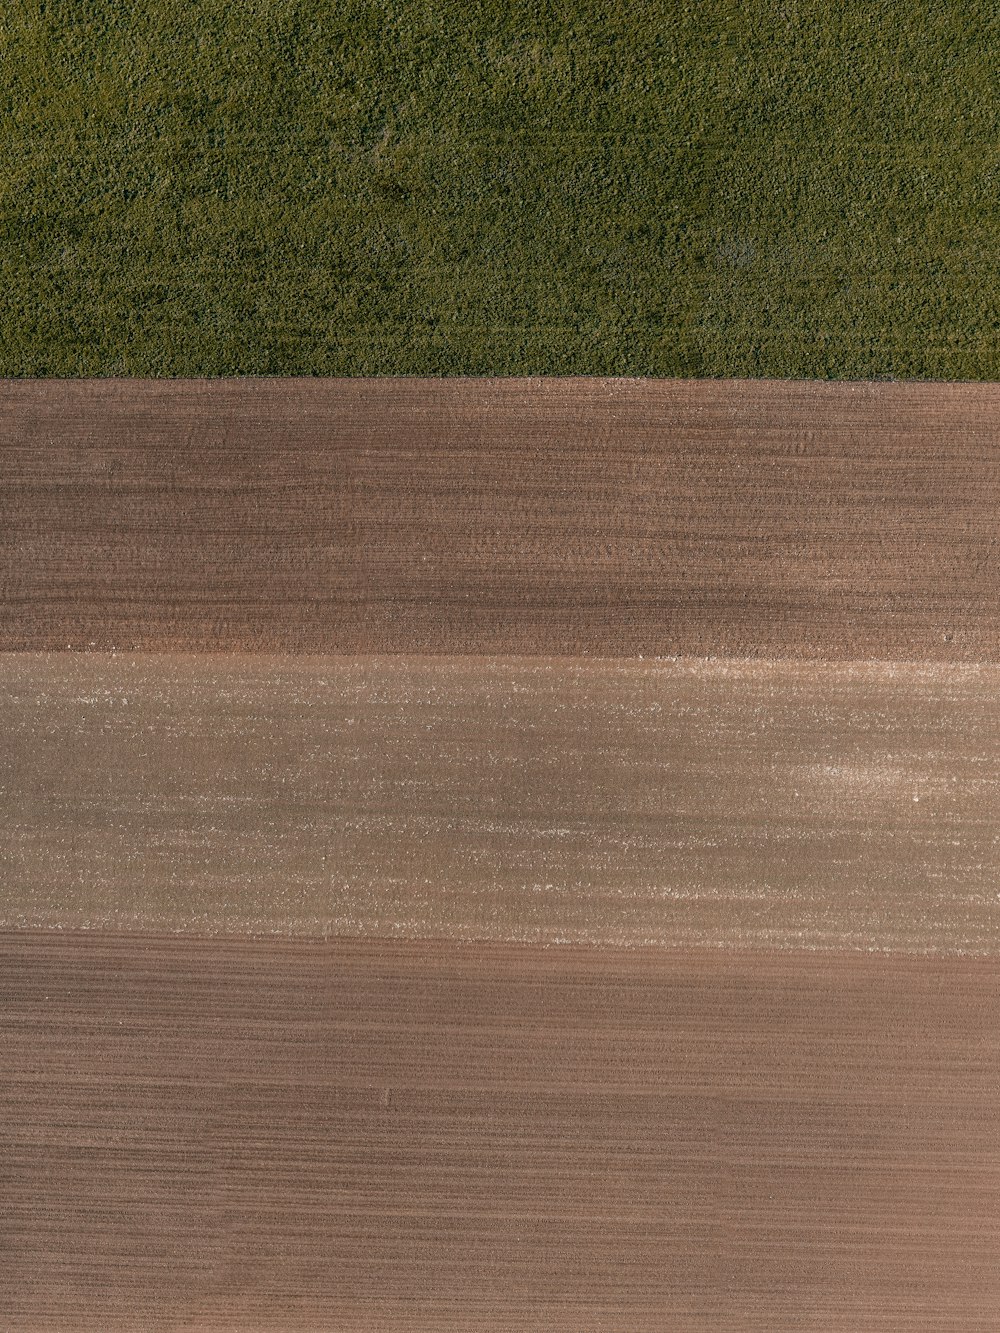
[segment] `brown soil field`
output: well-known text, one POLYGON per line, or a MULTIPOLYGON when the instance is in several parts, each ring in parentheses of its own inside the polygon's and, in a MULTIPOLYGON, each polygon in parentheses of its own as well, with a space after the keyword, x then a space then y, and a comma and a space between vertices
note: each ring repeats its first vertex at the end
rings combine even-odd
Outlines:
POLYGON ((0 384, 0 648, 755 656, 1000 661, 997 513, 1000 508, 1000 388, 994 385, 575 380, 6 381, 0 384))
POLYGON ((759 952, 629 951, 358 942, 247 942, 18 933, 0 936, 0 1307, 4 1329, 427 1330, 846 1330, 987 1330, 1000 1320, 1000 1110, 1000 986, 993 962, 759 952))
POLYGON ((1000 386, 587 380, 111 381, 0 382, 0 1328, 14 1330, 337 1330, 341 1333, 649 1333, 672 1330, 954 1333, 1000 1328, 1000 528, 1000 386))
POLYGON ((1000 949, 1000 667, 779 662, 103 655, 0 654, 0 925, 603 942, 830 947, 996 952, 1000 949))

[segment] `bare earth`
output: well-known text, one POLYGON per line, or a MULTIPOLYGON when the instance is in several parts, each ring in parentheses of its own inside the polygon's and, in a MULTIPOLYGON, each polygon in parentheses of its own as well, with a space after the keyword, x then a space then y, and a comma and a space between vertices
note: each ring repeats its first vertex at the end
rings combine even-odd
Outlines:
POLYGON ((1000 989, 992 961, 823 954, 577 950, 356 941, 247 943, 22 933, 0 937, 0 1253, 0 1303, 4 1329, 326 1329, 371 1331, 512 1330, 845 1330, 987 1330, 1000 1321, 1000 1110, 1000 989))
POLYGON ((1000 668, 949 665, 507 659, 121 656, 0 654, 0 925, 534 940, 1000 952, 1000 668))
POLYGON ((361 1333, 727 1333, 963 1333, 1000 1328, 1000 386, 599 381, 0 382, 0 1328, 27 1333, 177 1329, 361 1333))
POLYGON ((1000 387, 993 385, 576 380, 94 381, 0 382, 0 648, 687 655, 1000 661, 1000 387))

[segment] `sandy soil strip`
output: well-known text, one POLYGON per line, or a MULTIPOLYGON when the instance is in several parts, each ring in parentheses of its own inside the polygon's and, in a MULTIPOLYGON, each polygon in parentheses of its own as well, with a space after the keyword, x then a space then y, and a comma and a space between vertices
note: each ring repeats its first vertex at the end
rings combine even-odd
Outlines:
POLYGON ((69 653, 0 655, 0 922, 8 926, 103 926, 143 929, 571 941, 1000 952, 1000 667, 742 662, 660 662, 512 659, 111 656, 69 653))
POLYGON ((1000 1071, 1000 984, 992 962, 846 955, 659 953, 363 942, 258 944, 67 935, 0 937, 0 1171, 0 1307, 6 1329, 111 1329, 578 1330, 966 1330, 992 1327, 1000 1310, 1000 1170, 996 1089, 1000 1071))
POLYGON ((1000 387, 992 385, 760 383, 593 380, 309 381, 0 382, 0 648, 51 648, 711 655, 1000 661, 1000 387))

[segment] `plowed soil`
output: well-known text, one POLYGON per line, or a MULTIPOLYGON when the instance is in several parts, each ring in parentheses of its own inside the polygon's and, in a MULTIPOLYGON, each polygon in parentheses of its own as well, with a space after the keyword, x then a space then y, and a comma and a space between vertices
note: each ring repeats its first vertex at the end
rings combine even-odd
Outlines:
POLYGON ((5 382, 0 388, 0 648, 755 656, 1000 661, 997 515, 1000 510, 1000 388, 990 385, 580 380, 374 380, 5 382))
POLYGON ((964 1330, 994 1327, 1000 1313, 999 988, 993 963, 826 954, 582 950, 363 942, 261 944, 23 933, 0 938, 0 1172, 0 1309, 5 1329, 93 1329, 584 1330, 964 1330))
POLYGON ((14 1330, 342 1330, 346 1333, 722 1330, 944 1333, 1000 1327, 1000 975, 997 968, 1000 387, 992 385, 552 381, 3 382, 0 400, 0 1326, 14 1330))
POLYGON ((0 924, 14 925, 630 943, 797 946, 1000 952, 998 813, 1000 809, 1000 668, 951 665, 406 658, 141 656, 0 654, 0 924))

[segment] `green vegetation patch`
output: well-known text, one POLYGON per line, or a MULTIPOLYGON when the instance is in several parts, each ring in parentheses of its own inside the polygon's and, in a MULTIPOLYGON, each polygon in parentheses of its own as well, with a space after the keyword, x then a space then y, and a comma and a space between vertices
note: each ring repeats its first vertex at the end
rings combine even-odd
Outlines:
POLYGON ((0 13, 0 375, 447 374, 605 374, 702 376, 1000 378, 998 247, 1000 240, 1000 9, 993 3, 831 0, 652 0, 501 3, 402 0, 383 5, 313 0, 158 0, 135 6, 96 0, 16 0, 0 13))

